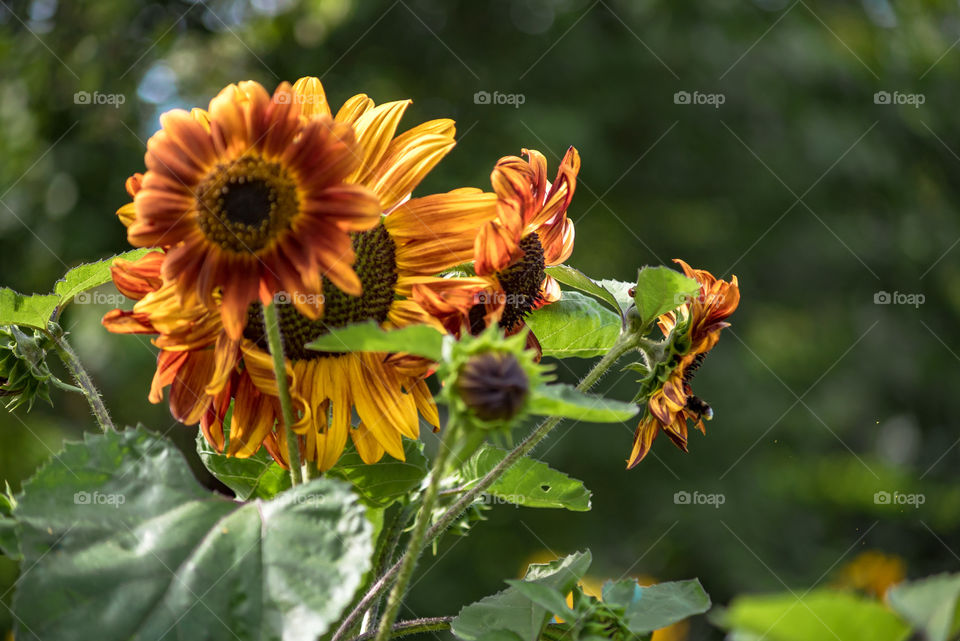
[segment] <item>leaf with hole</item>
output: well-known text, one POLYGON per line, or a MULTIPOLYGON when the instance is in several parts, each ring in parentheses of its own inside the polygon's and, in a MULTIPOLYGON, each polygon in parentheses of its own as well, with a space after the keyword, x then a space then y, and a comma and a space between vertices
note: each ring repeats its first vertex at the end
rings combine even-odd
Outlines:
MULTIPOLYGON (((561 508, 573 511, 589 511, 591 494, 580 481, 550 467, 544 463, 528 457, 523 457, 513 465, 492 485, 487 489, 486 494, 512 504, 540 508, 561 508)), ((490 471, 506 457, 507 451, 489 445, 485 445, 464 464, 458 472, 463 485, 470 487, 490 471)))

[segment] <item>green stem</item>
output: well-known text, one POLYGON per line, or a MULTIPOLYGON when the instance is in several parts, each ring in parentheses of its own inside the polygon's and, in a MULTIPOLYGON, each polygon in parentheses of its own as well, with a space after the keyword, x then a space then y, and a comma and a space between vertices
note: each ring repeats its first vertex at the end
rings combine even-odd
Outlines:
POLYGON ((430 481, 423 497, 405 553, 398 564, 397 578, 388 597, 383 615, 378 627, 376 641, 385 641, 391 637, 392 629, 417 562, 425 544, 427 531, 442 477, 446 469, 446 465, 455 444, 459 427, 454 421, 448 425, 439 447, 431 472, 430 481))
MULTIPOLYGON (((436 617, 432 618, 424 618, 399 622, 390 629, 390 638, 398 638, 419 633, 448 630, 451 628, 453 617, 436 617)), ((369 641, 375 638, 376 632, 371 631, 360 635, 350 641, 369 641)))
POLYGON ((101 428, 105 432, 116 430, 101 396, 88 373, 83 366, 77 355, 67 341, 62 331, 48 331, 47 333, 53 340, 57 353, 71 374, 90 405, 91 409, 101 428))
MULTIPOLYGON (((390 531, 386 535, 385 543, 375 566, 374 577, 379 577, 394 563, 397 556, 397 552, 403 533, 415 511, 416 504, 411 504, 403 507, 392 522, 390 531)), ((372 605, 366 625, 373 628, 377 625, 382 598, 378 598, 372 605)))
MULTIPOLYGON (((529 452, 559 424, 561 419, 556 417, 551 417, 544 421, 496 466, 446 510, 426 533, 424 539, 429 542, 434 540, 448 528, 479 496, 502 476, 508 469, 529 452)), ((341 641, 347 632, 380 595, 392 585, 401 569, 402 561, 393 565, 375 582, 333 635, 331 641, 341 641)), ((610 351, 593 367, 577 386, 578 391, 586 391, 593 387, 612 366, 625 354, 638 346, 640 339, 634 334, 624 333, 610 351)))
POLYGON ((295 423, 292 403, 286 371, 284 354, 277 310, 275 304, 263 305, 263 318, 278 388, 278 395, 281 407, 288 452, 288 461, 292 485, 296 486, 302 483, 300 455, 298 438, 292 427, 295 423))

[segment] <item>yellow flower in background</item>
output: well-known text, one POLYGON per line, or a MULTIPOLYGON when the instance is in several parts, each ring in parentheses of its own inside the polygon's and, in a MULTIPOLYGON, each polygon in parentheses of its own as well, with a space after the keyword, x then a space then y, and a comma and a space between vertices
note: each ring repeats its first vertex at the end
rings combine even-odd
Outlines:
POLYGON ((906 577, 906 564, 901 557, 894 555, 889 555, 877 550, 869 550, 861 553, 851 561, 840 568, 834 583, 836 587, 861 591, 882 600, 889 588, 903 581, 906 577))
POLYGON ((656 385, 649 393, 647 409, 635 433, 633 448, 627 464, 628 469, 636 466, 648 453, 656 436, 663 431, 682 451, 687 452, 687 421, 691 420, 700 432, 705 433, 703 421, 711 419, 713 414, 711 407, 692 392, 690 382, 707 354, 718 343, 721 330, 730 325, 724 320, 735 311, 739 303, 739 285, 735 275, 730 282, 716 278, 707 271, 694 269, 680 259, 675 259, 686 275, 701 284, 699 292, 679 308, 660 317, 659 326, 664 336, 669 337, 676 327, 683 331, 682 336, 674 337, 672 345, 678 350, 668 372, 663 377, 651 379, 656 385))
MULTIPOLYGON (((134 191, 134 218, 127 228, 128 240, 136 247, 167 247, 162 273, 164 279, 175 282, 181 297, 193 296, 209 308, 219 308, 227 333, 236 340, 242 333, 250 303, 269 301, 277 291, 297 293, 299 311, 315 319, 322 313, 322 275, 342 290, 359 296, 362 286, 351 266, 354 261, 349 232, 368 230, 378 223, 381 210, 377 199, 368 189, 345 181, 361 167, 361 152, 352 126, 325 117, 303 118, 287 83, 281 84, 272 97, 257 83, 248 81, 226 87, 210 102, 208 111, 171 110, 160 117, 162 128, 147 142, 146 173, 127 182, 128 191, 134 191)), ((130 215, 121 207, 121 221, 130 215)))

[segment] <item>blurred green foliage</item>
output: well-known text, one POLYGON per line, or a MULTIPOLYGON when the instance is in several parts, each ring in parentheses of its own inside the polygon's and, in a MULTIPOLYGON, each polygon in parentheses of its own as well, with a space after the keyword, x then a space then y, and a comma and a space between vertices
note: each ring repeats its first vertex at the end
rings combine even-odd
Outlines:
MULTIPOLYGON (((24 292, 45 291, 68 267, 129 248, 113 212, 127 200, 122 181, 141 166, 146 141, 166 108, 204 105, 224 84, 249 77, 270 86, 305 75, 321 76, 333 105, 363 91, 379 102, 412 97, 406 125, 446 115, 457 119, 460 143, 421 188, 421 194, 463 186, 485 187, 495 159, 531 146, 546 154, 553 168, 568 144, 579 148, 584 162, 571 214, 577 223, 577 246, 570 263, 596 278, 631 279, 639 266, 681 258, 724 277, 740 276, 743 298, 732 325, 698 374, 694 388, 717 412, 705 435, 691 434, 688 456, 660 438, 642 466, 625 471, 633 426, 569 425, 536 453, 593 491, 593 511, 582 514, 497 507, 466 542, 455 537, 422 569, 411 604, 416 615, 450 613, 520 575, 529 555, 546 550, 561 554, 590 546, 599 579, 641 574, 667 580, 698 576, 717 604, 741 592, 820 586, 860 549, 877 548, 905 557, 911 577, 958 566, 960 502, 953 472, 960 461, 954 408, 960 347, 955 329, 960 305, 960 180, 960 121, 957 117, 960 21, 956 4, 938 0, 671 2, 664 0, 395 0, 230 0, 135 2, 116 0, 7 0, 0 10, 0 283, 24 292), (725 494, 723 506, 675 504, 677 491, 725 494), (877 504, 875 492, 923 493, 923 505, 877 504), (874 304, 881 291, 924 294, 923 305, 874 304), (676 92, 723 94, 722 105, 675 103, 676 92), (923 105, 876 103, 875 92, 923 95, 923 105), (520 105, 477 103, 476 92, 523 95, 520 105), (77 104, 80 91, 124 97, 122 104, 77 104)), ((70 307, 64 324, 104 391, 118 424, 148 424, 192 450, 194 433, 145 400, 156 354, 145 338, 109 336, 97 322, 110 304, 70 307)), ((94 427, 84 399, 55 390, 53 407, 1 415, 0 475, 15 487, 62 442, 94 427)), ((619 399, 633 396, 632 375, 604 380, 619 399)), ((572 382, 585 363, 564 360, 558 372, 572 382)), ((720 634, 694 629, 692 639, 720 634)))

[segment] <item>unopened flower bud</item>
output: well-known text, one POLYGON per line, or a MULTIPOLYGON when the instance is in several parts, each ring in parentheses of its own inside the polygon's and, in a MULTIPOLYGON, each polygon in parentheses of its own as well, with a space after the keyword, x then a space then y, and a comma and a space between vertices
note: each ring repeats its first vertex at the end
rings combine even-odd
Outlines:
POLYGON ((514 354, 507 352, 490 351, 472 356, 463 366, 457 380, 458 391, 465 404, 480 419, 486 421, 502 421, 510 419, 520 412, 529 393, 529 378, 514 354))

